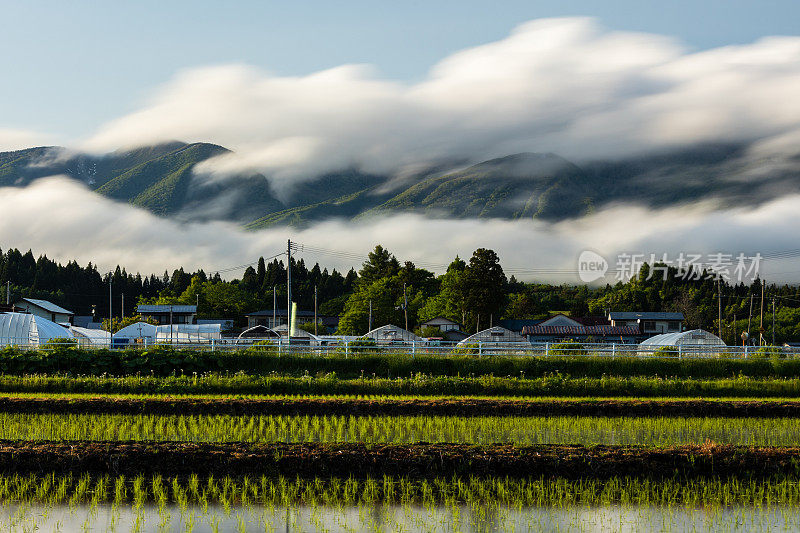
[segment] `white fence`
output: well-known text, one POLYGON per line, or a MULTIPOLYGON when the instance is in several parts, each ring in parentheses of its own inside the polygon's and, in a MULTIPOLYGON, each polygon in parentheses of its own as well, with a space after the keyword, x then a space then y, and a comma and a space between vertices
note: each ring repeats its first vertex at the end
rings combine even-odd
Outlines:
POLYGON ((302 339, 242 339, 228 338, 204 340, 192 340, 181 342, 133 343, 114 338, 110 347, 108 343, 89 343, 82 339, 77 339, 73 342, 38 344, 27 338, 0 338, 0 348, 8 346, 24 349, 50 349, 77 345, 89 349, 150 349, 157 346, 208 351, 234 351, 249 350, 285 354, 294 353, 321 356, 342 356, 347 357, 365 354, 387 354, 407 356, 428 355, 438 355, 447 356, 462 355, 483 357, 495 355, 520 356, 651 357, 676 358, 732 358, 797 357, 800 353, 800 347, 734 346, 677 346, 663 347, 616 343, 542 343, 480 342, 464 345, 439 341, 401 342, 370 344, 364 341, 322 341, 302 339))

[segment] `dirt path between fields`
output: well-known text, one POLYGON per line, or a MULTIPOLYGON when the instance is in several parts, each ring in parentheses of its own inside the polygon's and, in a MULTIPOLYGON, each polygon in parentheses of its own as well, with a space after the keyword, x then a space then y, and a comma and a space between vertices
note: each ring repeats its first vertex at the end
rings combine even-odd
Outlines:
POLYGON ((752 448, 729 446, 685 446, 655 449, 626 446, 599 446, 545 445, 525 447, 506 445, 479 446, 444 444, 388 445, 336 444, 284 444, 258 445, 239 443, 213 444, 162 442, 143 442, 131 443, 78 441, 54 443, 49 442, 0 441, 0 474, 58 473, 135 476, 140 475, 186 476, 192 474, 221 476, 299 476, 304 478, 405 476, 411 478, 487 476, 593 478, 604 479, 617 476, 680 477, 733 476, 741 478, 797 475, 800 471, 800 448, 752 448))
POLYGON ((94 398, 40 398, 0 397, 0 413, 145 414, 176 415, 346 415, 369 416, 381 415, 474 416, 594 416, 617 417, 625 416, 646 417, 762 417, 766 418, 783 417, 800 418, 800 401, 758 401, 652 400, 550 400, 432 399, 238 399, 157 398, 137 399, 100 397, 94 398))

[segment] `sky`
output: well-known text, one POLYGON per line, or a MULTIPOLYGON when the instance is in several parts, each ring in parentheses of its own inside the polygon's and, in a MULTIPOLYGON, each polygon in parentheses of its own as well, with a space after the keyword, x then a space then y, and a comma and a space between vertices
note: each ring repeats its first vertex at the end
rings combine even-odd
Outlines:
POLYGON ((302 75, 344 64, 371 64, 382 78, 412 83, 423 79, 432 65, 456 51, 501 39, 519 24, 541 17, 592 16, 604 26, 616 30, 638 31, 673 36, 694 51, 726 45, 748 43, 766 35, 797 35, 800 30, 800 4, 794 0, 673 0, 668 2, 647 0, 487 1, 470 0, 425 2, 417 1, 279 2, 245 0, 225 2, 207 0, 114 2, 71 1, 0 1, 0 50, 4 51, 0 91, 0 128, 34 132, 54 142, 65 143, 91 135, 102 123, 139 108, 157 88, 183 69, 220 64, 247 64, 277 75, 302 75))
MULTIPOLYGON (((278 193, 298 180, 347 168, 397 177, 444 161, 473 162, 525 151, 554 152, 576 162, 594 158, 612 158, 711 142, 742 142, 747 146, 727 180, 763 180, 797 170, 800 135, 800 4, 795 1, 526 1, 484 2, 466 0, 430 2, 179 2, 0 2, 0 49, 4 62, 0 84, 0 151, 51 143, 96 153, 166 140, 215 142, 235 151, 197 165, 195 187, 257 171, 266 175, 278 193)), ((278 228, 248 233, 228 223, 177 223, 101 197, 77 183, 55 175, 23 189, 0 189, 0 246, 35 250, 60 260, 78 259, 112 269, 117 263, 146 273, 175 268, 225 268, 279 252, 288 237, 318 247, 349 249, 349 257, 308 258, 341 269, 356 265, 379 242, 399 256, 439 271, 456 255, 467 257, 478 247, 496 248, 506 269, 524 279, 549 279, 541 272, 572 271, 582 251, 600 252, 611 263, 620 252, 767 253, 795 249, 800 197, 781 190, 770 204, 732 209, 706 201, 656 211, 633 205, 617 205, 565 222, 427 219, 403 215, 365 222, 326 221, 305 230, 278 228)), ((792 258, 766 266, 777 281, 799 281, 800 271, 792 258)))

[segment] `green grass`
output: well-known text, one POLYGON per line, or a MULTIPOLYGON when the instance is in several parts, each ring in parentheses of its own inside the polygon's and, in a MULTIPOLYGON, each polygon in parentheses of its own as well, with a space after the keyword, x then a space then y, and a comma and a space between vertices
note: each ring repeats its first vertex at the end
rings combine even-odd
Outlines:
POLYGON ((767 419, 683 418, 615 418, 572 416, 548 417, 453 417, 431 416, 294 416, 272 415, 250 416, 108 415, 65 414, 0 414, 0 439, 19 440, 65 440, 154 441, 292 443, 316 442, 339 443, 447 443, 482 444, 509 443, 522 446, 544 444, 616 445, 639 445, 649 447, 667 447, 686 444, 701 444, 710 441, 720 444, 756 446, 800 446, 800 426, 796 419, 774 418, 767 419))
POLYGON ((717 379, 634 377, 575 378, 560 374, 531 379, 519 377, 449 377, 418 375, 408 378, 389 379, 376 377, 343 380, 333 375, 303 377, 201 374, 168 377, 146 376, 113 377, 109 376, 84 376, 72 377, 41 375, 0 376, 0 393, 68 393, 157 394, 322 395, 384 395, 430 397, 438 396, 545 397, 694 397, 731 398, 740 397, 763 398, 800 398, 800 378, 759 379, 744 377, 717 379))
POLYGON ((230 352, 199 350, 175 350, 160 348, 145 350, 88 350, 77 348, 58 348, 39 351, 29 351, 8 348, 0 350, 0 374, 19 375, 31 374, 116 375, 152 374, 158 376, 216 372, 244 373, 265 376, 274 374, 297 376, 335 373, 338 377, 347 379, 373 375, 385 378, 406 377, 421 373, 433 376, 455 377, 462 376, 483 376, 540 377, 558 372, 575 377, 601 378, 605 376, 636 377, 666 376, 705 379, 728 378, 740 375, 763 378, 800 378, 800 359, 731 359, 687 359, 644 357, 553 356, 548 357, 526 356, 473 356, 351 353, 348 357, 342 352, 323 356, 307 353, 277 354, 274 349, 253 349, 230 352))

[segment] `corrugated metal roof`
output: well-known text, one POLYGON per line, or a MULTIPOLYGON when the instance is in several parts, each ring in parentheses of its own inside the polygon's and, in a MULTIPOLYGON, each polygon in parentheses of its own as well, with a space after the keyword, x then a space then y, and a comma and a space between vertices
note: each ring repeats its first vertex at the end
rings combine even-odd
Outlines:
POLYGON ((48 301, 44 300, 35 299, 29 298, 22 298, 22 300, 37 306, 47 311, 52 313, 73 315, 74 313, 48 301))
POLYGON ((168 313, 172 310, 172 313, 196 313, 197 309, 196 305, 137 305, 137 313, 168 313))
POLYGON ((680 312, 617 312, 613 311, 609 313, 610 320, 635 320, 639 319, 646 320, 684 320, 684 315, 680 312))
POLYGON ((522 335, 573 335, 580 336, 587 335, 612 336, 623 335, 628 336, 640 334, 638 326, 632 326, 616 327, 608 325, 582 326, 540 326, 528 326, 522 329, 522 335))

